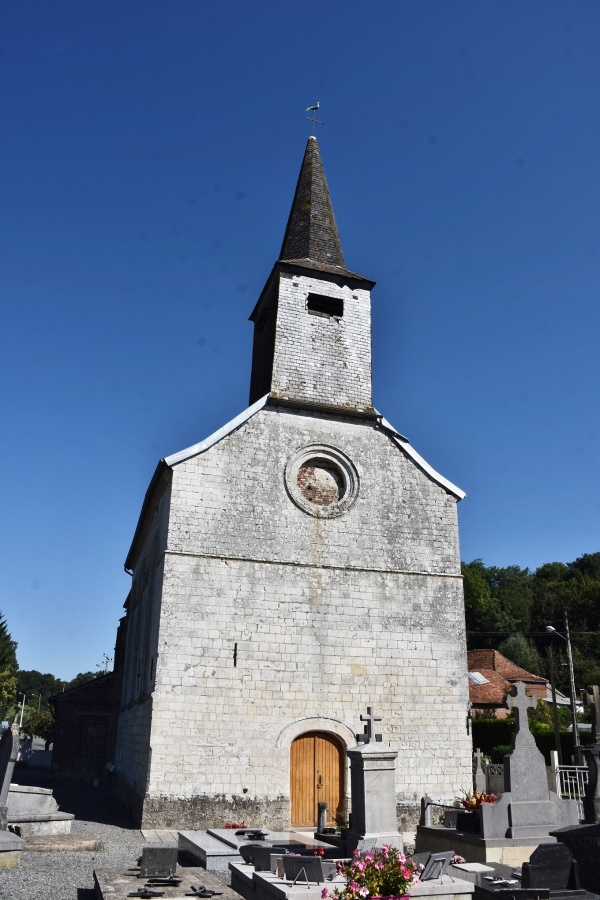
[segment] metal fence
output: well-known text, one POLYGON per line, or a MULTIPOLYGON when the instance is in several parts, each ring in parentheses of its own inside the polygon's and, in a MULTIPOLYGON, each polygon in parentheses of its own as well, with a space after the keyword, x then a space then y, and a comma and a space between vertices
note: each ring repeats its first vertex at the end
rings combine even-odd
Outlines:
POLYGON ((571 799, 577 801, 580 821, 584 820, 583 803, 583 798, 588 780, 588 770, 587 766, 573 766, 559 765, 557 751, 551 751, 551 766, 555 776, 556 790, 557 794, 564 799, 571 799))

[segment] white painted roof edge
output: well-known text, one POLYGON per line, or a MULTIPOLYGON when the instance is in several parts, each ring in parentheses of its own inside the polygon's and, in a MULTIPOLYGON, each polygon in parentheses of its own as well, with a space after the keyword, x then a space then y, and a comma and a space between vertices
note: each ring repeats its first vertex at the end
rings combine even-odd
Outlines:
POLYGON ((443 487, 460 500, 464 499, 466 493, 444 477, 430 466, 418 453, 412 446, 408 440, 396 431, 392 425, 383 417, 380 418, 381 425, 390 432, 390 437, 418 466, 436 482, 443 487))
POLYGON ((266 394, 264 397, 257 401, 236 417, 208 437, 203 441, 183 450, 164 458, 164 462, 169 466, 173 466, 201 453, 204 452, 241 426, 265 406, 270 394, 266 394))

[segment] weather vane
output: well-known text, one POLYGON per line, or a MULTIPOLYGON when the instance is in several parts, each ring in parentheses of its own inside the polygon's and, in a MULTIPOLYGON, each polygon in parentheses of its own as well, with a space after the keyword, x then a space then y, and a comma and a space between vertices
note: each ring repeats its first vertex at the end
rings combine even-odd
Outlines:
POLYGON ((314 128, 315 124, 324 124, 323 122, 316 119, 316 113, 320 107, 320 103, 319 101, 315 102, 317 103, 306 108, 306 111, 312 111, 312 117, 304 117, 308 120, 312 122, 312 133, 314 137, 315 130, 314 128))

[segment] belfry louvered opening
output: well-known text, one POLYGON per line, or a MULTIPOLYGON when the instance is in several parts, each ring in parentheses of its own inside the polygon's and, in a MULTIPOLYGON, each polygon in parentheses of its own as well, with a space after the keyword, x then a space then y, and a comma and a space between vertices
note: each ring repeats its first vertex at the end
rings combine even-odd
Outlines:
POLYGON ((343 317, 343 299, 317 294, 309 293, 307 299, 306 304, 309 314, 339 318, 343 317))

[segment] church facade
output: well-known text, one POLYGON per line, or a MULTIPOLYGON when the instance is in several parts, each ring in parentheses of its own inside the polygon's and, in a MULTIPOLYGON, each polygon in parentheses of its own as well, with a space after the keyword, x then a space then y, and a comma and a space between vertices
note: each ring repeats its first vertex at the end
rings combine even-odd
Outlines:
POLYGON ((471 784, 471 742, 466 728, 468 699, 465 631, 456 506, 464 493, 432 469, 373 407, 371 389, 371 280, 347 269, 315 137, 308 142, 280 255, 253 312, 254 338, 249 409, 204 441, 161 461, 150 484, 126 564, 134 579, 127 603, 127 642, 115 761, 116 784, 139 822, 148 827, 208 827, 233 821, 275 827, 315 825, 318 801, 327 801, 329 821, 344 822, 348 813, 347 749, 355 745, 367 703, 382 717, 383 741, 398 751, 397 798, 400 812, 414 810, 423 794, 447 801, 471 784))

